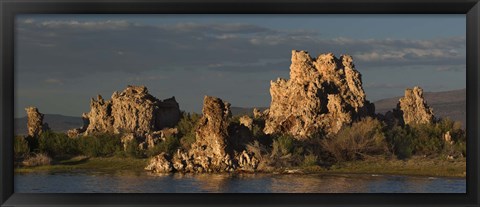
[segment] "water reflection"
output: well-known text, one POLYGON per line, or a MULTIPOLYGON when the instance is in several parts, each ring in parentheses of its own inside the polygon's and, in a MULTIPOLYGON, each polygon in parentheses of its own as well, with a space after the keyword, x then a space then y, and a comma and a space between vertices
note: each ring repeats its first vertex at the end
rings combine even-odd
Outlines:
POLYGON ((281 176, 278 176, 272 179, 272 191, 276 192, 280 192, 305 193, 311 192, 320 193, 328 193, 345 192, 349 192, 353 189, 364 189, 363 184, 365 180, 359 179, 355 181, 357 182, 352 182, 351 179, 344 176, 335 176, 313 175, 297 176, 299 175, 285 175, 281 176))
POLYGON ((466 193, 466 179, 444 178, 435 178, 408 176, 356 175, 283 175, 261 174, 164 174, 156 175, 145 173, 119 173, 76 172, 72 173, 39 173, 15 174, 15 192, 24 193, 95 193, 218 193, 466 193))

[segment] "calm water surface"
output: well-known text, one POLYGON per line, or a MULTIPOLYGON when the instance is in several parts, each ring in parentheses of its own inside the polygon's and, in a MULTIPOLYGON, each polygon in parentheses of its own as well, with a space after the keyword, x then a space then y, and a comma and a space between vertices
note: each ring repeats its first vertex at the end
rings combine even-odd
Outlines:
POLYGON ((286 174, 242 174, 238 175, 220 174, 201 174, 197 175, 187 174, 152 175, 145 173, 118 173, 114 174, 108 173, 82 172, 64 173, 35 173, 15 174, 15 192, 22 193, 176 193, 255 193, 466 193, 466 179, 457 178, 420 177, 414 176, 370 175, 324 175, 312 174, 308 175, 286 174))

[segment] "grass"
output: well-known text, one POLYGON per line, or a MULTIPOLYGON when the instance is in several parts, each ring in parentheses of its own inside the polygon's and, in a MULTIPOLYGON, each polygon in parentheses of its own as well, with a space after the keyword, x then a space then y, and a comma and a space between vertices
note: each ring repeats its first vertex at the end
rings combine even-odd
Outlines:
POLYGON ((389 159, 381 157, 372 157, 362 161, 343 162, 328 168, 323 168, 319 166, 310 166, 302 168, 303 171, 307 173, 336 173, 359 174, 380 174, 403 175, 429 176, 442 177, 466 177, 466 159, 451 160, 453 161, 448 160, 427 158, 421 157, 413 157, 407 160, 389 159))
POLYGON ((20 167, 15 169, 15 173, 26 173, 43 171, 56 172, 69 172, 73 170, 93 170, 100 172, 111 172, 115 173, 120 171, 124 171, 143 172, 145 167, 147 163, 147 159, 141 159, 125 157, 126 158, 120 157, 96 158, 90 158, 83 156, 80 156, 65 160, 58 160, 54 161, 52 165, 45 166, 29 167, 20 167))

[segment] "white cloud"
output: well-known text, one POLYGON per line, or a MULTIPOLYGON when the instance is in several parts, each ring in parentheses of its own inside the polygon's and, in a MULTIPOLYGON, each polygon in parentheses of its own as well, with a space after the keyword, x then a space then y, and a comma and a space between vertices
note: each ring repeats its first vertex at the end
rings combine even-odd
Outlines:
POLYGON ((132 24, 127 21, 123 20, 117 20, 95 21, 79 21, 73 20, 67 21, 63 20, 59 21, 45 21, 37 23, 36 25, 40 27, 51 28, 51 29, 58 28, 62 28, 85 29, 100 29, 104 30, 117 29, 124 29, 132 25, 132 24))

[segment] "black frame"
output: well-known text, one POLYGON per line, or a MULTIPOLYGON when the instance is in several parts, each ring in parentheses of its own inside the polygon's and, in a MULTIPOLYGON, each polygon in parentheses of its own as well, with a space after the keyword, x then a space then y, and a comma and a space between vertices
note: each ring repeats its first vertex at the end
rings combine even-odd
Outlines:
POLYGON ((232 205, 273 206, 404 206, 480 206, 479 193, 479 166, 480 150, 478 126, 479 127, 480 59, 479 49, 480 45, 480 5, 479 0, 333 0, 261 0, 257 1, 251 0, 244 1, 238 0, 143 0, 139 1, 129 0, 104 0, 100 1, 88 0, 81 1, 53 0, 0 0, 1 30, 1 43, 0 60, 2 69, 0 73, 0 179, 0 205, 5 206, 168 206, 225 206, 232 205), (157 13, 176 14, 255 14, 262 13, 269 14, 330 13, 349 14, 466 14, 467 34, 467 122, 466 126, 468 139, 467 150, 467 194, 461 194, 21 194, 13 192, 13 140, 9 137, 13 137, 14 97, 14 25, 15 15, 21 13, 102 14, 114 14, 118 13, 139 14, 157 13))

